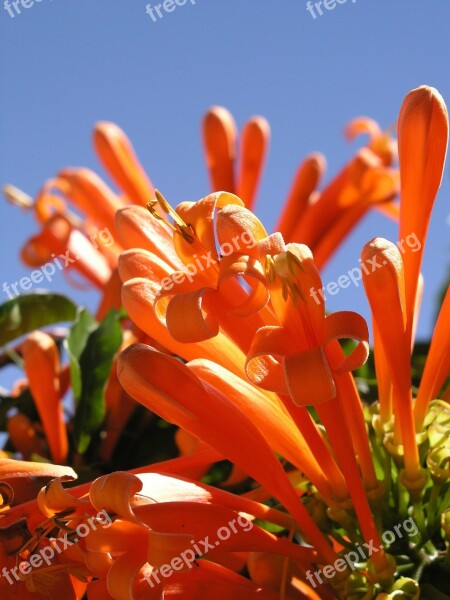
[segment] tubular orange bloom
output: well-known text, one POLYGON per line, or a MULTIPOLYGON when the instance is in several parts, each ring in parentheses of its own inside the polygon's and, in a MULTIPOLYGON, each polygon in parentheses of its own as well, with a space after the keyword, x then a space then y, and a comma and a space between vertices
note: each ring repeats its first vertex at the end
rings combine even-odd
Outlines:
POLYGON ((360 117, 348 124, 345 133, 349 140, 361 134, 369 134, 369 144, 359 151, 356 155, 330 183, 320 192, 315 189, 324 172, 324 162, 321 155, 312 155, 300 168, 297 174, 288 200, 277 227, 287 242, 301 241, 310 247, 314 254, 317 267, 321 269, 345 237, 371 207, 375 207, 398 220, 398 207, 392 202, 398 193, 398 175, 392 166, 396 157, 395 143, 387 132, 382 132, 377 123, 371 119, 360 117), (292 221, 288 218, 289 214, 296 218, 292 221))
POLYGON ((287 200, 279 219, 275 230, 283 233, 283 237, 289 241, 294 239, 292 233, 295 228, 297 223, 301 220, 309 205, 318 200, 314 193, 324 175, 326 168, 326 159, 321 153, 314 153, 305 159, 299 167, 296 174, 287 200))
POLYGON ((58 350, 54 341, 48 334, 37 331, 28 336, 22 346, 25 372, 28 378, 29 386, 44 428, 53 460, 58 463, 63 463, 67 460, 68 448, 68 441, 63 411, 62 400, 60 394, 60 384, 59 377, 60 367, 58 350))
POLYGON ((361 255, 361 264, 377 266, 375 270, 367 271, 363 269, 363 282, 383 348, 388 361, 391 378, 393 383, 395 412, 398 417, 395 422, 396 431, 395 442, 403 444, 406 474, 411 481, 420 476, 419 456, 415 435, 415 429, 412 410, 410 352, 410 343, 407 332, 404 275, 402 257, 396 245, 380 238, 376 238, 366 245, 361 255))
POLYGON ((265 487, 273 492, 286 506, 321 554, 325 557, 332 557, 333 553, 307 514, 302 505, 297 503, 295 493, 285 476, 279 464, 259 431, 246 415, 234 405, 220 392, 211 386, 205 387, 197 377, 175 359, 161 354, 143 345, 137 345, 126 350, 119 358, 118 372, 120 381, 129 394, 143 404, 162 415, 170 422, 174 422, 211 445, 259 481, 265 487), (234 435, 241 440, 247 441, 238 449, 233 440, 234 435), (153 381, 150 373, 159 373, 158 382, 153 381), (221 423, 221 429, 216 428, 217 418, 221 423))
POLYGON ((257 331, 247 358, 246 368, 248 377, 255 383, 266 389, 289 395, 297 406, 313 405, 333 399, 336 394, 332 373, 340 374, 363 365, 368 355, 368 331, 364 320, 355 313, 346 312, 336 313, 325 317, 324 303, 318 292, 323 286, 308 247, 298 244, 285 245, 279 237, 275 241, 261 242, 261 251, 265 253, 265 266, 272 304, 280 325, 264 327, 257 331), (330 362, 326 347, 333 341, 341 338, 353 338, 359 343, 349 356, 338 362, 330 362), (276 245, 276 250, 269 254, 271 245, 276 245))
POLYGON ((112 122, 98 122, 94 130, 93 139, 96 151, 105 168, 117 184, 125 193, 129 201, 135 204, 145 205, 152 200, 154 193, 153 187, 146 175, 136 156, 129 140, 121 129, 112 122))
MULTIPOLYGON (((442 175, 448 134, 447 113, 442 100, 433 88, 421 87, 407 95, 399 119, 401 182, 393 165, 396 158, 395 141, 372 120, 360 116, 345 128, 348 140, 366 133, 369 140, 330 183, 319 190, 326 166, 322 154, 312 154, 300 165, 276 233, 270 234, 251 211, 267 149, 270 128, 260 116, 246 122, 239 140, 232 114, 220 107, 211 108, 203 121, 203 137, 213 192, 197 202, 183 202, 173 209, 158 190, 153 189, 122 130, 110 123, 98 123, 94 136, 96 150, 125 196, 119 198, 87 169, 66 169, 43 187, 36 202, 11 187, 6 192, 21 207, 34 209, 45 231, 27 246, 26 259, 37 262, 79 235, 86 241, 93 226, 107 225, 119 242, 116 249, 104 254, 107 270, 92 276, 104 289, 99 319, 112 307, 126 309, 124 344, 106 386, 106 418, 99 455, 109 461, 122 423, 131 415, 134 400, 151 411, 142 422, 165 420, 182 455, 161 462, 99 477, 93 482, 65 490, 62 483, 77 477, 70 468, 0 461, 0 559, 9 566, 75 531, 77 525, 100 524, 96 511, 103 511, 109 522, 58 555, 54 565, 38 568, 19 584, 25 598, 66 596, 80 600, 85 592, 90 600, 144 600, 166 598, 264 598, 281 600, 396 597, 399 593, 416 594, 420 584, 443 572, 450 538, 447 515, 450 506, 448 389, 438 400, 450 372, 450 291, 446 296, 436 325, 415 403, 411 391, 411 351, 423 287, 420 268, 429 217, 442 175), (363 247, 361 271, 373 318, 378 401, 366 406, 355 369, 372 392, 368 325, 360 315, 346 310, 327 314, 319 269, 364 214, 373 207, 400 221, 400 238, 416 235, 421 252, 401 253, 395 244, 377 237, 363 247), (62 196, 89 217, 85 225, 67 211, 62 196), (220 531, 237 524, 232 535, 211 544, 220 531), (192 558, 186 564, 175 561, 188 551, 192 558), (395 202, 400 182, 402 187, 400 210, 395 202)), ((54 343, 38 332, 24 342, 25 368, 54 459, 67 455, 67 441, 60 399, 69 375, 61 372, 54 343)), ((11 437, 26 456, 36 448, 27 417, 19 413, 8 422, 11 437)))
POLYGON ((100 289, 105 285, 111 274, 111 270, 106 260, 102 255, 88 240, 81 232, 74 228, 64 216, 54 215, 43 227, 41 233, 29 239, 21 251, 21 257, 24 263, 30 266, 40 266, 47 262, 51 263, 54 259, 56 266, 52 264, 54 273, 56 272, 56 268, 66 274, 66 269, 75 269, 100 289))
POLYGON ((244 126, 240 142, 239 153, 236 148, 237 140, 237 128, 232 115, 228 110, 222 107, 212 107, 206 114, 203 120, 203 138, 206 160, 210 176, 213 191, 222 190, 237 194, 250 209, 254 202, 259 182, 261 176, 270 136, 270 129, 266 120, 261 116, 252 117, 244 126), (238 154, 240 163, 236 174, 236 158, 238 154))
POLYGON ((422 428, 423 423, 430 401, 438 396, 450 372, 450 333, 448 325, 450 321, 450 286, 446 293, 433 334, 429 353, 425 365, 414 408, 416 426, 419 432, 422 428))
POLYGON ((422 86, 408 93, 404 101, 400 112, 398 126, 399 157, 401 184, 401 201, 399 237, 403 241, 413 232, 418 238, 420 245, 417 252, 408 252, 403 257, 405 268, 405 288, 406 316, 410 338, 412 333, 418 281, 429 221, 435 198, 441 182, 448 144, 448 115, 446 106, 440 94, 432 87, 422 86))

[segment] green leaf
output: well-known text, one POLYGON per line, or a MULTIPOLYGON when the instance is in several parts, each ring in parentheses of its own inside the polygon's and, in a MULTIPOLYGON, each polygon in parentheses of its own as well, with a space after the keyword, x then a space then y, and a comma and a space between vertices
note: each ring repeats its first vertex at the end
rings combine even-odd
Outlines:
POLYGON ((71 382, 75 403, 77 405, 81 395, 82 387, 81 371, 79 361, 82 353, 85 348, 90 335, 94 331, 98 328, 98 324, 93 315, 85 308, 80 307, 77 311, 76 319, 64 344, 66 350, 69 357, 70 366, 71 382))
POLYGON ((91 436, 102 424, 105 414, 104 390, 111 368, 114 357, 122 342, 122 329, 120 323, 120 314, 113 309, 89 336, 79 359, 79 364, 81 371, 81 393, 75 415, 75 434, 78 452, 82 453, 86 451, 90 442, 91 436))
POLYGON ((36 292, 28 295, 22 295, 7 302, 0 306, 0 346, 7 344, 12 340, 39 328, 56 323, 62 322, 73 321, 76 316, 76 305, 66 297, 58 294, 52 294, 36 292))

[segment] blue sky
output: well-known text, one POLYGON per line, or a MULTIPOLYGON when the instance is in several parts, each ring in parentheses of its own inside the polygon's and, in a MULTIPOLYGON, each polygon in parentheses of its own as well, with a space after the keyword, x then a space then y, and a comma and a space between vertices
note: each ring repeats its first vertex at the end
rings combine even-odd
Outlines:
MULTIPOLYGON (((450 103, 450 39, 448 34, 450 3, 446 0, 349 0, 313 20, 303 0, 195 0, 154 22, 147 13, 145 0, 40 0, 11 19, 0 0, 0 66, 2 85, 0 120, 0 183, 12 182, 34 196, 43 181, 65 166, 89 166, 104 175, 91 146, 92 125, 99 120, 114 120, 128 133, 146 170, 171 203, 203 197, 209 190, 199 133, 202 114, 212 104, 222 104, 231 110, 240 126, 253 113, 267 116, 272 128, 271 146, 256 210, 269 229, 274 225, 299 162, 307 154, 318 149, 328 157, 328 178, 337 172, 356 148, 343 140, 342 127, 356 115, 371 115, 385 128, 396 121, 403 97, 411 89, 425 83, 436 87, 450 103)), ((429 336, 434 319, 436 297, 450 266, 449 222, 449 174, 448 167, 433 215, 423 268, 426 288, 418 335, 429 336)), ((17 258, 23 240, 38 230, 32 216, 1 202, 1 283, 17 281, 31 272, 17 258)), ((377 234, 396 241, 396 226, 375 212, 351 235, 323 274, 325 284, 356 266, 362 245, 377 234)), ((368 317, 367 303, 361 288, 351 287, 330 298, 329 310, 356 310, 368 317)), ((50 290, 65 293, 94 309, 98 294, 72 290, 61 275, 52 281, 50 290)), ((0 289, 1 301, 8 299, 0 289)))

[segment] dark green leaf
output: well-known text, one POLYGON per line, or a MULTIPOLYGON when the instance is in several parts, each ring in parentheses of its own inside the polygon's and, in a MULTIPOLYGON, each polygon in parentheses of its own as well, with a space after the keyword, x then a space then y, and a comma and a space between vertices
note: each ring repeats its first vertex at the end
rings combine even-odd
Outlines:
POLYGON ((98 328, 98 323, 90 312, 84 308, 78 308, 77 313, 76 320, 72 327, 65 343, 65 348, 68 354, 70 363, 71 384, 75 402, 76 406, 81 396, 82 386, 81 373, 79 361, 82 353, 85 348, 90 335, 94 331, 98 328))
POLYGON ((110 311, 103 321, 89 336, 79 359, 79 364, 81 371, 81 393, 75 415, 75 434, 78 452, 85 452, 89 444, 91 435, 100 427, 105 415, 104 389, 109 375, 114 357, 122 341, 122 329, 120 323, 120 314, 116 311, 110 311))
POLYGON ((56 323, 62 322, 73 321, 76 316, 76 305, 63 295, 36 292, 32 294, 19 296, 7 302, 0 307, 0 346, 8 343, 12 340, 36 329, 56 323))

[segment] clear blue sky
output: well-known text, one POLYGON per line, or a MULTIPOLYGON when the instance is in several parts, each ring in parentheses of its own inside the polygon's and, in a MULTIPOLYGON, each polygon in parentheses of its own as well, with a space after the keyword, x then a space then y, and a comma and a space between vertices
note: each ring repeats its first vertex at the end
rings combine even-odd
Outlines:
MULTIPOLYGON (((438 0, 349 0, 315 19, 306 11, 306 0, 195 0, 154 22, 146 12, 146 0, 41 0, 11 19, 0 0, 0 65, 2 86, 0 120, 0 183, 12 182, 34 196, 43 181, 64 166, 88 166, 103 174, 90 145, 91 128, 97 120, 115 120, 128 134, 153 181, 174 205, 182 200, 200 198, 209 191, 199 132, 202 113, 213 104, 221 104, 233 111, 239 126, 252 114, 266 115, 272 127, 272 142, 256 211, 270 229, 275 222, 300 159, 318 149, 327 156, 330 176, 338 170, 355 149, 342 139, 342 127, 355 115, 369 115, 385 126, 395 123, 404 94, 423 83, 435 86, 450 104, 450 1, 438 0)), ((450 262, 449 225, 449 174, 448 167, 433 215, 424 264, 426 288, 419 333, 422 338, 431 332, 437 292, 447 274, 450 262)), ((1 283, 17 281, 31 271, 17 259, 21 243, 38 228, 32 217, 1 202, 1 283)), ((377 235, 396 240, 396 227, 382 216, 372 213, 346 242, 322 276, 325 284, 357 265, 362 244, 377 235)), ((348 288, 331 298, 327 308, 357 310, 368 317, 367 304, 361 288, 348 288)), ((52 281, 51 291, 65 292, 93 309, 97 295, 70 289, 60 275, 52 281)))

